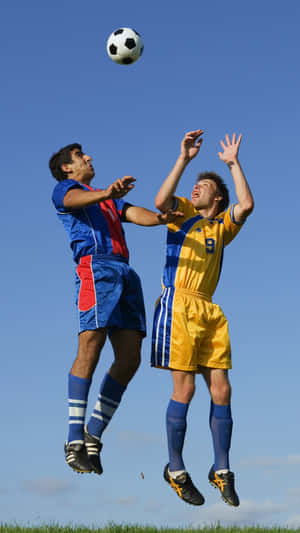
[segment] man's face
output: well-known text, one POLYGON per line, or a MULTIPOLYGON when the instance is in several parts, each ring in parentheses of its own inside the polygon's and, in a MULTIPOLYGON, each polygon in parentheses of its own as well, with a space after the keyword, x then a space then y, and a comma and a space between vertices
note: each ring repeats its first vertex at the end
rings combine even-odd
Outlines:
POLYGON ((81 181, 86 179, 89 181, 94 177, 95 173, 94 169, 91 163, 91 158, 89 155, 85 154, 78 148, 71 151, 71 158, 72 162, 68 164, 69 170, 72 170, 69 174, 69 178, 76 178, 76 179, 80 178, 81 181))
POLYGON ((216 204, 218 200, 222 198, 219 192, 216 183, 212 180, 208 179, 204 179, 197 182, 194 187, 192 192, 191 199, 193 206, 197 209, 207 209, 211 208, 216 204))

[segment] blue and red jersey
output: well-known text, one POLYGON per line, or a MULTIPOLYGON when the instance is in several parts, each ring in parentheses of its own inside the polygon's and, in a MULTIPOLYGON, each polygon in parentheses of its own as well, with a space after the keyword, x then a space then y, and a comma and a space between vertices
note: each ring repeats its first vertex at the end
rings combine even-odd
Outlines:
POLYGON ((121 256, 128 260, 129 254, 125 239, 124 231, 122 226, 124 207, 129 204, 120 199, 108 200, 84 208, 73 210, 66 209, 63 202, 65 194, 72 188, 81 188, 85 190, 97 190, 71 179, 67 179, 59 182, 54 189, 52 199, 58 215, 62 222, 68 235, 73 255, 74 260, 77 264, 81 257, 89 255, 114 255, 121 256))

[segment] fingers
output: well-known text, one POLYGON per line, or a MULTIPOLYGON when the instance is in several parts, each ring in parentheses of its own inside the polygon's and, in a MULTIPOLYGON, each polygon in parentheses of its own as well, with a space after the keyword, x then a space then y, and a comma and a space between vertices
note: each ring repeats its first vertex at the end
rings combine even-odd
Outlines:
MULTIPOLYGON (((242 138, 242 134, 240 134, 236 142, 236 133, 233 133, 231 142, 230 138, 228 134, 225 135, 225 138, 227 143, 227 147, 234 145, 236 145, 239 147, 242 138)), ((226 147, 225 143, 221 140, 220 143, 223 149, 227 148, 226 147)))
POLYGON ((133 183, 137 180, 131 176, 125 176, 122 178, 118 179, 110 185, 109 190, 110 188, 110 197, 115 198, 121 198, 127 194, 128 192, 134 188, 134 184, 133 183))
POLYGON ((173 211, 173 212, 169 214, 171 214, 175 217, 183 217, 184 215, 184 213, 179 211, 173 211))
POLYGON ((132 177, 134 176, 129 176, 126 175, 122 178, 121 179, 122 183, 126 185, 129 184, 130 184, 136 181, 136 179, 132 177))
POLYGON ((203 141, 202 137, 201 139, 199 139, 195 145, 196 147, 200 147, 203 142, 203 141))
POLYGON ((176 219, 184 217, 184 213, 177 211, 168 210, 166 213, 162 213, 158 214, 158 217, 161 224, 168 224, 173 222, 177 220, 176 219))
POLYGON ((195 130, 193 131, 187 132, 184 138, 185 141, 191 141, 195 142, 199 136, 200 137, 204 132, 204 130, 200 129, 199 130, 195 130))
POLYGON ((204 130, 200 129, 196 130, 194 130, 186 133, 186 136, 190 136, 197 137, 200 135, 202 135, 204 132, 204 130))

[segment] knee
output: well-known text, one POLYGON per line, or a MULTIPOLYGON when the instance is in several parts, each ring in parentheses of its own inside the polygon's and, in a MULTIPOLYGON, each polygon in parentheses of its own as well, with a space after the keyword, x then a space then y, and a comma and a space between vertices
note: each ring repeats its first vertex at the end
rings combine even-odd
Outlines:
POLYGON ((128 370, 129 374, 131 374, 133 378, 133 376, 137 371, 140 365, 141 361, 141 356, 139 351, 138 353, 131 355, 131 357, 126 361, 126 365, 125 365, 128 370))
POLYGON ((89 365, 94 368, 97 363, 106 338, 106 333, 96 330, 94 331, 86 331, 82 332, 79 336, 78 345, 78 350, 76 360, 78 362, 89 365))
POLYGON ((196 387, 195 388, 195 383, 185 383, 178 387, 174 388, 174 391, 172 397, 174 400, 183 403, 190 403, 194 395, 196 387))
POLYGON ((90 353, 94 354, 95 352, 99 352, 102 348, 104 344, 105 340, 105 336, 99 335, 98 331, 97 330, 93 331, 88 331, 86 336, 79 335, 79 347, 82 351, 86 353, 90 353))
POLYGON ((231 400, 231 386, 229 382, 225 382, 217 386, 212 387, 210 393, 211 391, 211 396, 213 403, 220 405, 229 405, 231 400))
POLYGON ((110 371, 113 377, 122 383, 127 385, 133 377, 137 371, 140 365, 141 360, 140 353, 132 354, 127 358, 119 358, 115 359, 110 371))

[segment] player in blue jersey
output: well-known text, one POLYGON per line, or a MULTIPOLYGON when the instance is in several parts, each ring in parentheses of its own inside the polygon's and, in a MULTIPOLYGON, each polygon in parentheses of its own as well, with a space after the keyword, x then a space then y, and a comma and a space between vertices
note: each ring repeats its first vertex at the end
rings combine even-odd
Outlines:
POLYGON ((174 196, 177 186, 186 166, 199 152, 202 141, 203 129, 187 133, 181 144, 181 151, 173 169, 162 185, 156 197, 155 206, 163 212, 174 209, 183 212, 183 216, 168 224, 166 263, 163 278, 163 291, 157 303, 154 316, 151 366, 171 370, 174 388, 167 410, 166 417, 169 461, 164 470, 164 478, 182 499, 191 504, 202 505, 205 499, 195 486, 186 470, 182 455, 187 423, 187 412, 195 390, 195 374, 202 374, 211 396, 210 425, 214 450, 214 463, 209 472, 209 482, 221 491, 222 498, 230 505, 239 506, 239 500, 234 484, 234 476, 229 467, 229 452, 232 432, 231 399, 231 388, 227 372, 231 365, 231 352, 227 321, 220 307, 211 301, 220 275, 224 249, 238 233, 254 206, 253 198, 239 162, 238 155, 241 139, 234 134, 231 140, 227 134, 225 142, 221 141, 222 150, 218 156, 230 168, 238 202, 228 208, 229 196, 227 188, 220 176, 212 172, 206 172, 199 175, 191 195, 191 200, 174 196))
POLYGON ((79 323, 78 352, 68 377, 69 419, 69 432, 65 447, 65 460, 74 471, 103 473, 99 454, 102 447, 101 436, 119 405, 125 389, 139 367, 142 340, 146 333, 144 303, 140 279, 128 262, 129 255, 121 222, 130 222, 144 226, 154 226, 174 220, 180 213, 163 215, 125 202, 122 198, 134 187, 135 179, 129 175, 117 180, 103 190, 93 189, 90 185, 95 173, 89 156, 82 151, 81 145, 74 143, 63 148, 52 156, 49 163, 52 174, 58 182, 53 192, 53 200, 57 213, 67 232, 76 265, 76 282, 79 323), (104 377, 100 389, 99 395, 88 423, 84 424, 91 380, 108 334, 114 351, 114 362, 104 377))

